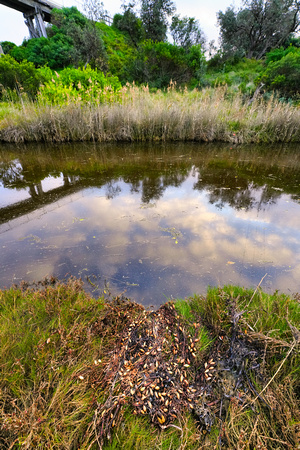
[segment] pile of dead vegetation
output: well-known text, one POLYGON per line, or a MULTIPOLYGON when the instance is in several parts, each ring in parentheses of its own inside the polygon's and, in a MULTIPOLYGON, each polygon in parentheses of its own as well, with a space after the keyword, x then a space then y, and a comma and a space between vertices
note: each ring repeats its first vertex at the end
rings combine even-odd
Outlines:
POLYGON ((164 304, 156 311, 148 311, 142 306, 123 297, 94 299, 83 292, 81 281, 72 279, 65 284, 46 284, 42 289, 16 288, 0 292, 1 327, 0 432, 0 447, 5 448, 104 448, 154 448, 181 449, 185 448, 294 449, 300 444, 299 378, 300 318, 299 296, 293 298, 276 294, 270 296, 258 290, 254 292, 231 286, 209 290, 206 296, 198 296, 164 304))

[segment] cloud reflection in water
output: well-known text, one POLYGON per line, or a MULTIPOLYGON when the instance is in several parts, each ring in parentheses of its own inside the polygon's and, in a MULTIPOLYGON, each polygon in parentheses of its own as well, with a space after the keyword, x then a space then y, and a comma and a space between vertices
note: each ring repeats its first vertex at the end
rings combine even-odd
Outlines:
POLYGON ((248 287, 256 286, 267 272, 263 288, 269 291, 280 290, 287 293, 293 293, 299 290, 300 264, 300 205, 291 196, 280 191, 273 192, 268 186, 249 183, 240 177, 232 187, 223 179, 223 188, 219 184, 219 178, 194 166, 182 173, 176 183, 169 177, 149 177, 134 183, 124 177, 119 176, 97 186, 85 187, 28 214, 25 219, 18 218, 0 226, 0 282, 1 288, 24 279, 30 281, 53 275, 63 278, 69 275, 89 276, 100 288, 97 296, 108 282, 113 293, 124 292, 141 303, 157 305, 169 297, 183 297, 196 293, 205 293, 208 285, 238 284, 248 287))

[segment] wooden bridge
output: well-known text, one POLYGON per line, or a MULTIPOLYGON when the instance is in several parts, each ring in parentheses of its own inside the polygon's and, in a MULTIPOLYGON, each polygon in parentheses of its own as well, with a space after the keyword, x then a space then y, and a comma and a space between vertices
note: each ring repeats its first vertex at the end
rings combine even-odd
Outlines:
POLYGON ((28 215, 36 210, 41 209, 48 205, 55 203, 64 198, 80 191, 90 186, 90 184, 85 180, 72 179, 73 176, 63 175, 63 185, 46 192, 43 191, 42 187, 42 183, 33 184, 28 186, 28 193, 30 194, 30 198, 12 204, 4 207, 0 208, 0 235, 1 233, 1 225, 21 217, 28 215))
POLYGON ((61 9, 62 6, 54 3, 47 0, 0 0, 0 4, 16 10, 22 12, 25 19, 25 22, 29 30, 30 38, 47 37, 45 26, 45 22, 50 22, 52 9, 55 8, 61 9))
MULTIPOLYGON (((23 13, 25 19, 25 23, 29 30, 30 38, 47 37, 46 29, 44 21, 45 22, 51 23, 51 13, 53 8, 61 9, 62 6, 51 1, 45 0, 0 0, 0 4, 8 7, 23 13)), ((113 19, 107 15, 103 15, 103 21, 109 25, 112 25, 113 19)), ((0 47, 0 54, 2 53, 1 45, 0 47)))

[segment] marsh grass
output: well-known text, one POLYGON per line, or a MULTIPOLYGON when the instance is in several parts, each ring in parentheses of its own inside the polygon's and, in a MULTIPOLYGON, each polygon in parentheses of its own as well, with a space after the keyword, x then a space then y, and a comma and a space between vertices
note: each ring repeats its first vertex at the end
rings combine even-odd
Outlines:
MULTIPOLYGON (((210 431, 204 434, 194 413, 185 410, 166 427, 160 428, 152 423, 147 415, 134 414, 129 402, 125 402, 121 418, 102 445, 102 449, 214 449, 221 448, 240 449, 295 449, 300 443, 299 381, 300 369, 299 346, 300 307, 298 295, 293 298, 280 294, 268 295, 259 289, 253 291, 233 286, 209 289, 206 296, 198 295, 174 303, 181 327, 197 335, 196 357, 189 369, 191 377, 200 377, 204 362, 212 357, 219 362, 203 401, 206 408, 211 408, 215 421, 210 431), (259 356, 257 360, 252 358, 253 353, 259 356), (230 367, 228 361, 235 362, 230 367)), ((0 292, 0 447, 7 449, 95 449, 100 448, 95 415, 110 394, 105 381, 105 370, 122 343, 121 337, 125 335, 132 321, 144 314, 151 318, 141 305, 118 297, 106 300, 92 298, 82 290, 82 281, 71 279, 65 283, 57 283, 53 279, 38 288, 16 287, 0 292)))
POLYGON ((89 337, 88 322, 103 309, 103 300, 95 300, 84 294, 79 281, 71 280, 66 285, 48 286, 41 290, 28 290, 12 289, 0 293, 1 323, 1 378, 4 383, 1 387, 1 436, 0 441, 2 448, 16 448, 20 445, 24 448, 71 448, 85 421, 94 414, 91 405, 93 401, 91 393, 84 384, 80 383, 77 374, 89 359, 96 358, 100 342, 94 339, 92 343, 89 337))
POLYGON ((119 141, 139 142, 148 141, 202 141, 206 142, 219 141, 234 143, 243 143, 300 142, 300 109, 273 97, 266 101, 257 97, 250 105, 241 93, 230 93, 226 87, 210 88, 199 91, 176 90, 172 84, 166 93, 161 91, 152 92, 146 87, 139 88, 134 85, 127 85, 116 92, 109 90, 101 92, 101 101, 91 97, 89 101, 78 98, 50 104, 40 95, 36 102, 24 101, 19 105, 12 102, 8 114, 2 113, 0 105, 0 140, 4 142, 38 142, 98 141, 102 142, 119 141))
POLYGON ((243 407, 241 408, 232 398, 223 425, 223 434, 226 438, 229 448, 297 448, 300 440, 299 414, 300 362, 299 352, 300 344, 300 312, 299 297, 292 299, 287 296, 276 293, 269 295, 260 290, 256 292, 233 286, 228 286, 221 290, 216 288, 210 289, 206 297, 200 302, 197 296, 192 299, 191 304, 196 304, 196 309, 200 314, 208 327, 227 336, 229 331, 229 322, 239 324, 240 331, 252 342, 263 350, 263 374, 269 379, 264 388, 261 383, 261 376, 248 373, 251 388, 255 395, 255 399, 252 403, 252 411, 243 407))

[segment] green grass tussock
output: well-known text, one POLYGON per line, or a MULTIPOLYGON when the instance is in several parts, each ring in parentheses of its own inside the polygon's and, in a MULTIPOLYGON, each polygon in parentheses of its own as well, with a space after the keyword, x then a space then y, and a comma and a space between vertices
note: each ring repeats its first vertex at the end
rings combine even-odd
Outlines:
POLYGON ((24 100, 21 104, 11 105, 9 114, 2 113, 0 105, 0 142, 57 142, 90 141, 108 142, 119 141, 139 142, 148 141, 200 141, 207 142, 218 141, 234 143, 300 142, 300 110, 295 106, 281 102, 272 96, 268 101, 256 97, 250 105, 240 93, 230 94, 226 87, 212 88, 190 91, 176 91, 171 85, 167 92, 157 91, 151 93, 147 87, 139 88, 132 85, 127 85, 115 92, 108 87, 95 97, 84 95, 91 100, 83 101, 76 88, 70 88, 70 94, 64 92, 63 101, 50 104, 41 91, 37 103, 24 100), (77 94, 71 95, 74 89, 77 94))
POLYGON ((232 286, 221 288, 210 288, 205 296, 199 295, 166 303, 154 312, 147 311, 140 305, 124 298, 94 298, 84 292, 81 280, 71 279, 63 284, 49 279, 34 288, 23 285, 0 291, 0 448, 21 449, 41 448, 46 449, 199 449, 296 449, 300 444, 300 356, 300 314, 299 296, 290 297, 276 293, 268 295, 258 288, 254 291, 232 286))
POLYGON ((0 293, 1 331, 1 411, 1 425, 0 442, 2 448, 14 448, 18 446, 25 448, 47 448, 48 442, 51 448, 70 448, 71 442, 76 442, 76 436, 80 431, 85 420, 93 414, 91 407, 92 397, 90 391, 76 381, 76 375, 85 363, 85 358, 90 359, 97 356, 99 343, 95 338, 91 346, 88 325, 91 319, 103 309, 103 301, 92 299, 82 291, 80 282, 71 280, 66 284, 53 287, 50 285, 41 290, 31 290, 11 289, 0 293))

